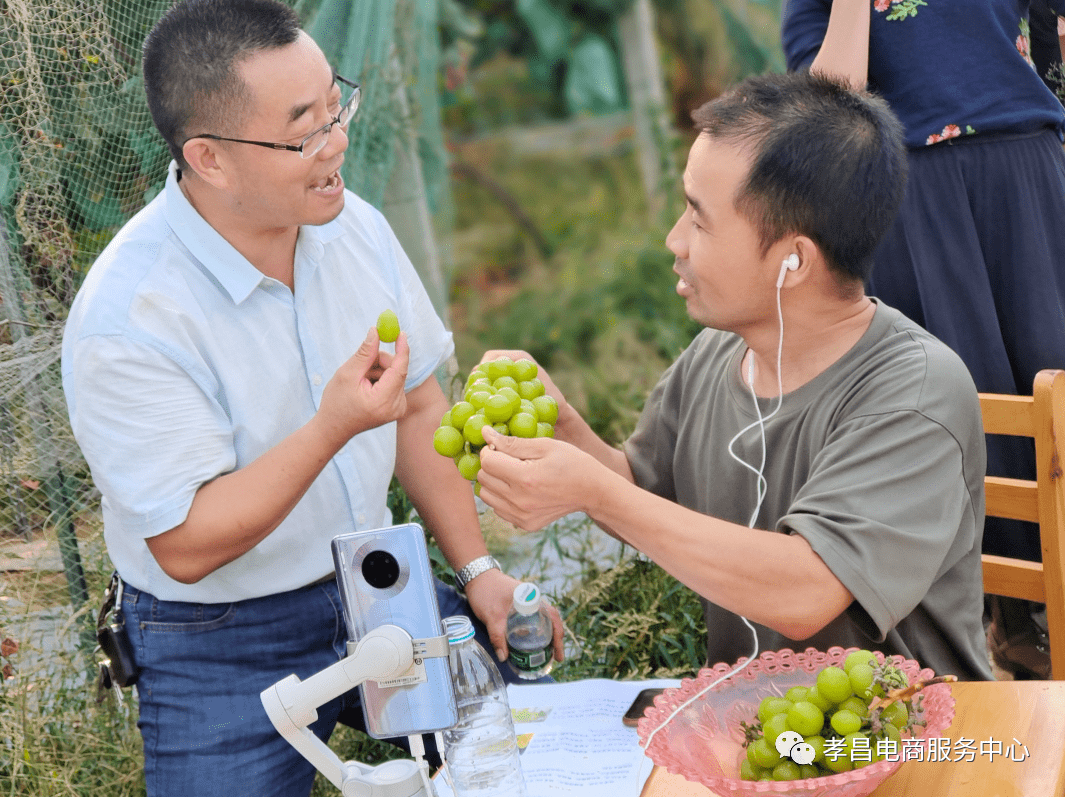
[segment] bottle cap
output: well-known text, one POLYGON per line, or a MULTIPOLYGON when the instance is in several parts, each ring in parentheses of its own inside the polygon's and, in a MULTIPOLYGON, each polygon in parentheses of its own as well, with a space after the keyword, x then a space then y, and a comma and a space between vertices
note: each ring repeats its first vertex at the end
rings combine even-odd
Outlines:
POLYGON ((523 615, 531 615, 538 611, 540 605, 541 597, 540 593, 536 585, 526 582, 522 582, 516 586, 513 595, 513 604, 514 610, 523 615))

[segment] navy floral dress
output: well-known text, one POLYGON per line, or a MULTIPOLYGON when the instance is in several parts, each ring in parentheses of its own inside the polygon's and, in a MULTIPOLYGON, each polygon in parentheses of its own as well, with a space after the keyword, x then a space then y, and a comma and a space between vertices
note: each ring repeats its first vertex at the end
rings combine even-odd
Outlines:
MULTIPOLYGON (((1042 368, 1065 368, 1065 153, 1062 148, 1065 109, 1036 73, 1030 54, 1027 0, 868 0, 871 6, 868 86, 887 100, 905 127, 910 165, 907 193, 895 223, 878 250, 868 291, 908 315, 956 350, 967 364, 980 391, 1030 394, 1035 374, 1042 368)), ((819 51, 828 23, 832 0, 787 0, 782 21, 782 40, 789 69, 807 69, 819 51)), ((1032 525, 989 520, 985 528, 984 551, 1036 560, 1040 557, 1038 532, 1032 525)), ((1021 477, 1035 473, 1031 445, 992 440, 988 452, 990 473, 1021 477)), ((1053 10, 1065 15, 1065 0, 1052 0, 1053 10)))

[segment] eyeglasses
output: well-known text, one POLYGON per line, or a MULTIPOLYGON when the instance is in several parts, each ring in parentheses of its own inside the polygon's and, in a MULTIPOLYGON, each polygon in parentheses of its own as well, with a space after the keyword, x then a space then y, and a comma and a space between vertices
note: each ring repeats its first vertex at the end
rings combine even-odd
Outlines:
POLYGON ((336 81, 352 88, 352 93, 342 106, 338 114, 330 122, 310 133, 297 145, 230 138, 211 134, 201 134, 189 137, 186 141, 199 138, 239 143, 245 143, 274 149, 298 152, 303 159, 309 159, 323 149, 327 142, 333 125, 339 125, 342 130, 347 129, 359 106, 361 98, 361 90, 359 85, 338 75, 334 75, 336 81))

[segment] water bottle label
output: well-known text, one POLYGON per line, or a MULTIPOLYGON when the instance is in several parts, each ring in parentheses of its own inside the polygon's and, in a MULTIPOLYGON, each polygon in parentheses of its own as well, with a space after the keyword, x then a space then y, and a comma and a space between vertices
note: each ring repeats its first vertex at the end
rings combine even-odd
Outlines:
POLYGON ((543 666, 547 662, 553 651, 553 646, 550 645, 541 650, 527 651, 523 651, 511 648, 509 656, 509 660, 514 667, 520 670, 531 671, 543 666))

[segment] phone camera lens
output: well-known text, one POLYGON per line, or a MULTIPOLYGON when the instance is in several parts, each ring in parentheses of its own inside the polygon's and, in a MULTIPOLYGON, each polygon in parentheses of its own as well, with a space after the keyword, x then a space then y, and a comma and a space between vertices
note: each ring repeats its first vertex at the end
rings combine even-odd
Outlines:
POLYGON ((369 553, 362 562, 362 573, 364 578, 369 585, 378 589, 386 589, 394 585, 399 578, 400 572, 399 564, 393 555, 384 550, 377 550, 369 553))

